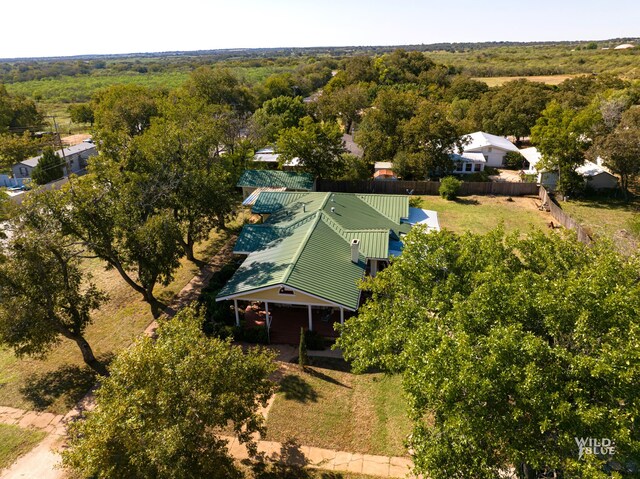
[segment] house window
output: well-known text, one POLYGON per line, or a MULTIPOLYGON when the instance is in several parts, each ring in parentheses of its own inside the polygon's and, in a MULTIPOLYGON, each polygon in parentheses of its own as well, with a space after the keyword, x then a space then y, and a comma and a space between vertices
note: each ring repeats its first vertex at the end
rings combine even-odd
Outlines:
POLYGON ((492 151, 492 147, 489 147, 488 150, 489 153, 493 152, 492 151))
POLYGON ((285 287, 281 287, 279 290, 279 294, 282 295, 294 295, 295 293, 294 291, 285 287))
POLYGON ((463 164, 459 162, 456 162, 455 167, 455 171, 463 171, 463 164))
POLYGON ((478 172, 482 170, 482 164, 478 163, 474 165, 474 171, 478 172))
POLYGON ((472 167, 473 167, 472 163, 465 163, 465 172, 470 172, 472 171, 472 167))
POLYGON ((20 167, 20 173, 21 175, 26 176, 28 173, 26 167, 20 167))

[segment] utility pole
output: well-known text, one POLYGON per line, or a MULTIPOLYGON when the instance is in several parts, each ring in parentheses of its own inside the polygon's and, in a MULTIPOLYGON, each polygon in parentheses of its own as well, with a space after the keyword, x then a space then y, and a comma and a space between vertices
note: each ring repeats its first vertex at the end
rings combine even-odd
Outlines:
POLYGON ((70 165, 67 160, 65 153, 64 148, 58 128, 55 115, 48 117, 53 119, 53 122, 58 145, 62 154, 62 158, 64 163, 66 167, 66 177, 70 177, 71 173, 71 169, 70 165))

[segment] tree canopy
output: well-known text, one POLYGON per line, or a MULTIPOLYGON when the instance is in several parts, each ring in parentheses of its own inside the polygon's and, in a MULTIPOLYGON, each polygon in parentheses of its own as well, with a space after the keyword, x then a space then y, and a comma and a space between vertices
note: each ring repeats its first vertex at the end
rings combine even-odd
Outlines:
POLYGON ((63 177, 64 173, 64 160, 50 147, 44 150, 37 164, 33 169, 31 173, 31 177, 36 184, 41 185, 57 180, 63 177))
POLYGON ((532 478, 542 474, 561 474, 570 477, 610 477, 607 470, 624 469, 640 454, 640 437, 635 423, 640 402, 640 290, 637 279, 640 272, 639 258, 621 256, 605 242, 586 247, 572 236, 532 232, 523 238, 516 233, 506 238, 500 228, 483 236, 469 233, 459 236, 447 231, 428 233, 417 226, 405 237, 403 254, 362 286, 372 296, 342 328, 337 344, 359 372, 372 368, 402 373, 415 429, 408 444, 412 448, 417 471, 433 478, 494 478, 513 467, 521 478, 532 478), (609 438, 617 444, 614 458, 590 455, 579 461, 575 437, 609 438))
POLYGON ((63 453, 64 464, 87 477, 106 478, 160 478, 196 479, 204 477, 224 479, 242 477, 229 454, 222 435, 232 435, 248 445, 252 455, 256 452, 252 435, 263 430, 263 419, 258 410, 272 394, 273 386, 268 377, 275 369, 273 354, 256 348, 243 353, 242 348, 216 338, 208 338, 201 332, 203 317, 192 308, 185 308, 173 318, 161 323, 157 331, 157 339, 145 337, 120 353, 110 367, 111 374, 96 393, 97 406, 84 420, 75 422, 70 428, 69 449, 63 453))

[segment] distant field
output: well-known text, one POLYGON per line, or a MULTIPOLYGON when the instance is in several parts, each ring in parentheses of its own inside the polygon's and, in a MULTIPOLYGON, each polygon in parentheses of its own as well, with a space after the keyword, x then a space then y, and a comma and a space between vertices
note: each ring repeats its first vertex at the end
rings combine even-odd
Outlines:
MULTIPOLYGON (((5 84, 10 94, 21 94, 33 98, 39 102, 54 103, 70 103, 85 102, 89 100, 94 92, 102 88, 118 84, 134 84, 154 88, 173 89, 180 86, 185 82, 189 75, 188 71, 182 72, 161 72, 135 73, 131 72, 119 74, 103 75, 98 74, 92 75, 64 76, 56 78, 5 84)), ((294 67, 268 65, 257 67, 239 67, 229 69, 249 84, 260 82, 272 74, 292 71, 294 67)))
POLYGON ((484 82, 490 87, 500 86, 507 82, 518 79, 526 79, 530 81, 544 83, 550 85, 557 85, 568 79, 573 78, 578 75, 550 75, 546 76, 521 76, 505 77, 507 76, 499 77, 477 77, 473 79, 484 82))

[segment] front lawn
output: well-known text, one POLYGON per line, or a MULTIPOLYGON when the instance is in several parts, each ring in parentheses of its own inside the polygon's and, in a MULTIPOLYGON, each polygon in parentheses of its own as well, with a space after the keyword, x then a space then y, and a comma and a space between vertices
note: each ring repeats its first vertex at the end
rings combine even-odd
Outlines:
POLYGON ((614 242, 620 251, 630 253, 637 250, 640 239, 640 199, 635 199, 627 203, 620 199, 614 199, 602 197, 595 197, 586 199, 563 201, 559 203, 562 209, 587 229, 590 235, 596 239, 600 237, 607 238, 614 242))
POLYGON ((0 424, 0 470, 10 466, 20 456, 29 451, 47 435, 44 432, 21 428, 16 426, 0 424))
POLYGON ((547 223, 554 221, 550 214, 538 210, 537 205, 541 201, 536 197, 512 197, 510 202, 508 197, 502 196, 469 196, 453 201, 445 200, 437 196, 421 196, 423 209, 436 210, 441 228, 460 233, 467 231, 474 233, 485 233, 495 228, 502 221, 507 232, 518 230, 522 232, 528 232, 532 227, 548 230, 547 223))
MULTIPOLYGON (((0 348, 0 405, 30 410, 44 410, 58 414, 65 414, 95 383, 95 375, 83 362, 76 344, 64 339, 43 360, 28 358, 17 359, 12 350, 0 348)), ((95 285, 109 294, 109 299, 99 311, 93 312, 94 322, 88 327, 86 337, 98 358, 108 358, 129 345, 153 320, 148 304, 142 301, 140 295, 131 289, 115 270, 105 271, 103 261, 93 259, 86 260, 85 267, 92 274, 95 285)), ((183 258, 173 281, 166 287, 158 287, 154 292, 159 299, 166 303, 187 284, 199 270, 195 265, 183 258)), ((207 261, 215 255, 228 238, 227 234, 212 233, 208 241, 196 246, 196 257, 207 261)))
MULTIPOLYGON (((282 366, 283 377, 280 382, 280 388, 267 418, 267 440, 283 442, 293 438, 299 444, 344 451, 393 456, 406 456, 404 441, 412 429, 406 414, 407 405, 402 393, 400 376, 386 376, 382 374, 369 374, 355 375, 343 370, 334 369, 335 360, 322 359, 322 363, 333 368, 309 367, 305 373, 295 365, 286 364, 282 366)), ((317 363, 321 358, 313 358, 317 363)))

